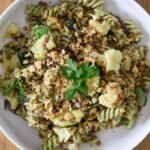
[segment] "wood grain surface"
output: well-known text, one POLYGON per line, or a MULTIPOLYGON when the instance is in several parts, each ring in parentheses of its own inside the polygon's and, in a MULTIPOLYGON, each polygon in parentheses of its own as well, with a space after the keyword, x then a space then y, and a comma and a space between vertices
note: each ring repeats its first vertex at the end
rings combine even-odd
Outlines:
MULTIPOLYGON (((17 150, 17 147, 13 144, 0 132, 0 150, 17 150)), ((150 135, 148 135, 146 139, 145 137, 145 140, 140 143, 135 150, 150 150, 150 135)), ((15 0, 0 0, 0 15, 11 3, 15 0)), ((140 5, 146 9, 146 11, 150 13, 150 0, 137 0, 137 1, 140 5)))

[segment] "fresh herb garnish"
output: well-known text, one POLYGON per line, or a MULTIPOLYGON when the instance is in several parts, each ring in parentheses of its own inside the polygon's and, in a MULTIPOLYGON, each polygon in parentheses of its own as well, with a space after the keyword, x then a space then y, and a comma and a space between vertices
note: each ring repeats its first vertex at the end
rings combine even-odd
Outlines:
POLYGON ((16 81, 18 82, 16 87, 18 91, 18 99, 20 103, 23 103, 25 99, 26 95, 25 93, 25 89, 23 84, 21 80, 16 81))
POLYGON ((41 38, 41 37, 46 34, 51 30, 47 27, 42 25, 36 25, 33 29, 34 33, 34 37, 36 40, 41 38))
POLYGON ((71 100, 75 98, 76 97, 78 93, 78 89, 75 87, 74 87, 67 89, 67 90, 65 94, 65 99, 67 100, 71 100))
POLYGON ((17 78, 11 82, 10 83, 3 91, 3 94, 6 95, 11 95, 9 94, 13 91, 16 91, 18 94, 18 99, 19 103, 23 103, 25 99, 26 95, 25 93, 25 89, 23 84, 21 80, 17 78))
POLYGON ((98 67, 89 65, 89 63, 85 63, 78 67, 77 63, 71 59, 69 59, 68 62, 68 66, 62 66, 61 69, 62 72, 65 77, 69 80, 73 80, 74 82, 74 83, 73 87, 72 87, 68 89, 67 90, 65 94, 65 99, 70 100, 74 99, 77 95, 79 93, 84 94, 82 95, 87 95, 88 93, 88 88, 86 84, 86 80, 88 79, 99 75, 99 69, 98 67))

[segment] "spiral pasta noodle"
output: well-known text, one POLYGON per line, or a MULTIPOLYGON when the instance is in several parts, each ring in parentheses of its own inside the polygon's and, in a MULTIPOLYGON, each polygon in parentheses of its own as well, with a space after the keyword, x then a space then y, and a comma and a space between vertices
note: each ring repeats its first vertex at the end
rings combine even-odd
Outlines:
POLYGON ((109 121, 107 120, 115 119, 121 116, 120 109, 118 108, 112 108, 114 109, 109 109, 103 110, 101 111, 98 118, 100 123, 105 122, 109 121))
POLYGON ((131 21, 125 21, 125 23, 129 31, 129 33, 128 37, 131 42, 139 42, 143 36, 142 36, 141 32, 137 26, 131 21))
POLYGON ((104 0, 78 0, 78 3, 81 4, 86 7, 90 7, 95 9, 98 8, 98 9, 102 8, 104 4, 104 0))

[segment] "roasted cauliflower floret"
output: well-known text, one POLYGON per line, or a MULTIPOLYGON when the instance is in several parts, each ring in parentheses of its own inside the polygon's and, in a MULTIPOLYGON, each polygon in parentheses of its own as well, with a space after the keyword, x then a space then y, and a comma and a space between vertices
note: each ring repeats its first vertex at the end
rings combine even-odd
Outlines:
POLYGON ((56 45, 54 41, 53 37, 50 37, 46 45, 46 47, 49 51, 50 50, 56 47, 56 45))
POLYGON ((89 20, 89 25, 92 29, 93 28, 99 33, 104 36, 105 35, 107 35, 111 27, 110 24, 106 23, 108 22, 103 22, 101 23, 97 21, 91 20, 89 20))
POLYGON ((106 87, 106 89, 104 93, 99 97, 99 102, 100 104, 109 108, 113 108, 116 107, 122 103, 124 96, 123 97, 123 92, 120 86, 117 82, 110 82, 106 87))
POLYGON ((109 50, 104 53, 106 61, 106 71, 113 71, 118 72, 120 70, 120 66, 122 58, 122 54, 119 50, 111 49, 109 50))
POLYGON ((45 59, 46 55, 46 50, 44 48, 44 43, 47 36, 48 35, 45 35, 41 37, 41 38, 37 40, 35 44, 31 47, 31 51, 33 52, 34 56, 34 58, 38 60, 42 60, 45 59))

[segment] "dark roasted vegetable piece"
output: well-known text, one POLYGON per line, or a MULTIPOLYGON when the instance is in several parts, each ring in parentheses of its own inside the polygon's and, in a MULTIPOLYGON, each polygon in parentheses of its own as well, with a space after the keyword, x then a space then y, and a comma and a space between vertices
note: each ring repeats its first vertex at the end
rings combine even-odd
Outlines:
POLYGON ((64 49, 66 52, 70 57, 71 58, 76 61, 77 61, 77 58, 74 53, 69 47, 65 47, 64 49))
POLYGON ((27 54, 29 53, 26 51, 21 51, 23 52, 19 52, 17 55, 17 56, 19 60, 20 65, 23 69, 24 68, 33 63, 33 59, 35 59, 31 56, 26 57, 26 53, 27 54), (24 63, 25 60, 29 61, 25 64, 24 63))
POLYGON ((117 15, 117 18, 121 26, 121 27, 126 35, 128 36, 130 34, 128 29, 126 25, 123 20, 119 17, 117 15))
POLYGON ((74 25, 76 21, 74 20, 76 19, 71 19, 66 21, 66 26, 70 29, 74 29, 73 25, 74 25))
POLYGON ((21 66, 23 67, 27 66, 23 64, 24 59, 25 61, 25 55, 28 53, 26 52, 19 52, 21 53, 17 53, 19 54, 17 55, 21 66))
POLYGON ((51 52, 54 51, 60 51, 65 50, 65 51, 70 57, 72 59, 76 61, 78 61, 78 60, 74 53, 71 49, 71 48, 67 46, 68 47, 65 47, 61 45, 51 50, 51 52))
POLYGON ((5 100, 4 103, 4 109, 7 110, 7 109, 14 114, 18 115, 16 113, 17 109, 18 111, 19 105, 18 106, 15 110, 11 108, 11 105, 9 101, 7 100, 5 100))

